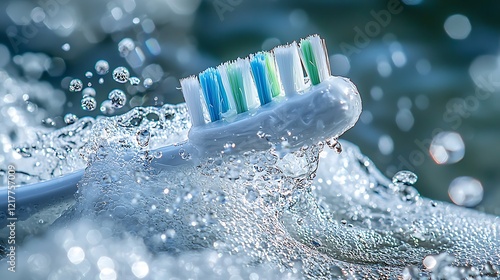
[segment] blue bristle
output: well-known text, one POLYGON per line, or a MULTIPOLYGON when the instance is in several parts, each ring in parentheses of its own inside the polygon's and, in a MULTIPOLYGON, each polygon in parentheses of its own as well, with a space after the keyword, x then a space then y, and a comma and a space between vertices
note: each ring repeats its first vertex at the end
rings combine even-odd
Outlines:
POLYGON ((265 57, 264 53, 260 52, 253 56, 250 62, 254 78, 258 93, 258 95, 261 105, 267 104, 272 101, 271 88, 270 89, 268 78, 266 74, 266 66, 265 57))
POLYGON ((222 105, 222 113, 226 113, 229 109, 229 103, 228 98, 223 85, 221 76, 219 70, 215 69, 215 74, 218 84, 218 86, 220 94, 220 98, 222 105))
POLYGON ((221 119, 223 113, 228 110, 228 104, 227 97, 222 84, 222 80, 220 74, 215 68, 209 68, 200 74, 199 77, 202 89, 210 116, 211 121, 213 122, 221 119))

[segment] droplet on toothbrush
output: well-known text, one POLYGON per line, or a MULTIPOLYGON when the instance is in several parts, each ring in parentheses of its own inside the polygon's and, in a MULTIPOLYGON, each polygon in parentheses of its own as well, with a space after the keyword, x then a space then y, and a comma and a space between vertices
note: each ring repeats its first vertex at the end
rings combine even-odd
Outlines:
POLYGON ((223 147, 224 148, 224 152, 226 153, 230 153, 229 152, 236 147, 236 144, 232 142, 228 142, 226 143, 225 143, 223 147))
POLYGON ((395 184, 413 185, 417 182, 418 178, 416 174, 410 171, 403 170, 398 172, 392 177, 392 182, 395 184))
POLYGON ((83 110, 89 111, 93 111, 97 107, 97 103, 95 99, 96 98, 94 98, 90 96, 86 96, 88 97, 84 97, 81 101, 81 106, 83 110))
POLYGON ((140 129, 136 134, 136 139, 139 146, 144 147, 148 146, 149 144, 150 138, 150 134, 149 130, 145 129, 140 129))
POLYGON ((338 138, 334 137, 331 138, 326 140, 326 143, 329 148, 334 150, 336 153, 340 154, 342 151, 342 147, 340 143, 339 141, 338 143, 338 138))
POLYGON ((79 118, 75 115, 71 113, 69 113, 64 116, 64 122, 69 125, 70 124, 71 124, 75 123, 78 119, 79 118))
POLYGON ((113 70, 113 78, 116 82, 121 83, 125 83, 129 80, 130 74, 128 69, 124 67, 120 66, 113 70))
POLYGON ((182 149, 179 152, 180 157, 184 160, 187 160, 191 158, 191 156, 186 150, 182 149))
POLYGON ((134 50, 135 46, 135 44, 133 40, 129 38, 123 38, 118 44, 118 50, 120 54, 121 57, 126 57, 134 50))
POLYGON ((109 71, 109 63, 105 60, 100 60, 96 62, 95 67, 96 73, 99 75, 104 75, 108 73, 109 71))
POLYGON ((81 80, 79 79, 74 79, 70 81, 69 88, 70 92, 78 92, 82 90, 83 88, 83 84, 81 80))
POLYGON ((164 154, 160 151, 155 151, 157 152, 154 152, 153 156, 158 159, 162 157, 163 155, 164 154))
POLYGON ((110 100, 113 107, 118 109, 123 107, 125 104, 127 99, 125 94, 122 90, 116 89, 114 89, 109 93, 108 98, 110 100))
POLYGON ((129 80, 130 84, 134 86, 139 85, 141 81, 140 80, 139 78, 135 77, 131 77, 129 80))

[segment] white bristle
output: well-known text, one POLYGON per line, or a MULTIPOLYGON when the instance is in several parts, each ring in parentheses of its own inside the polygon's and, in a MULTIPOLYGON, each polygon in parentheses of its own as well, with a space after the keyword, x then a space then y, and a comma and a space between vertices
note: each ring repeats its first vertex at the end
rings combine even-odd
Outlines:
POLYGON ((188 109, 193 127, 198 126, 205 124, 205 121, 203 108, 200 95, 201 95, 201 87, 199 82, 196 76, 191 76, 180 81, 181 86, 182 90, 188 109))
POLYGON ((317 35, 313 35, 309 37, 313 51, 317 66, 320 81, 323 81, 330 76, 330 68, 329 63, 328 56, 326 52, 326 47, 323 39, 322 39, 317 35))
POLYGON ((223 86, 227 96, 229 103, 229 110, 225 113, 223 115, 224 118, 229 118, 237 114, 235 102, 229 82, 227 72, 227 67, 229 63, 227 62, 218 66, 217 69, 219 72, 221 76, 223 86))
POLYGON ((258 98, 257 88, 256 87, 251 70, 251 67, 248 58, 242 59, 238 58, 235 63, 241 70, 243 81, 245 94, 248 110, 256 108, 260 106, 260 102, 258 98))
POLYGON ((304 76, 296 42, 293 42, 292 44, 284 46, 279 46, 274 49, 274 53, 279 74, 282 84, 283 89, 286 95, 292 95, 305 88, 304 80, 304 76))

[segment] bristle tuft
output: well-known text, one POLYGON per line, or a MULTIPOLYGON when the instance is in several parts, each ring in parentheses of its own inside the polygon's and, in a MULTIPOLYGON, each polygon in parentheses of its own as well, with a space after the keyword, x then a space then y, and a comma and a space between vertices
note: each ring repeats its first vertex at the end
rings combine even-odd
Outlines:
POLYGON ((204 116, 203 113, 203 109, 201 101, 200 96, 201 91, 200 84, 196 76, 192 76, 187 78, 180 80, 182 90, 188 109, 193 127, 199 126, 205 124, 204 116))
POLYGON ((222 83, 222 79, 218 70, 213 68, 209 68, 201 73, 200 73, 199 77, 203 93, 209 114, 212 122, 222 119, 222 114, 228 110, 229 106, 226 94, 224 87, 222 83))
POLYGON ((284 46, 279 46, 274 49, 274 53, 279 74, 282 84, 285 95, 292 95, 304 89, 304 75, 298 52, 298 48, 295 42, 291 44, 284 46))

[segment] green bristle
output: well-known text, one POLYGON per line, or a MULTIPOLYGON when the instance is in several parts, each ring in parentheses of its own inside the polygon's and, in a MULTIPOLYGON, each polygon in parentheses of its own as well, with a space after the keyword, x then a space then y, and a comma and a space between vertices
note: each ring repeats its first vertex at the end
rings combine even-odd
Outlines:
POLYGON ((234 63, 230 63, 232 64, 227 65, 227 74, 232 93, 236 106, 237 113, 247 112, 248 108, 246 100, 243 80, 243 76, 240 68, 234 63))
POLYGON ((316 85, 320 83, 320 79, 317 67, 317 64, 314 56, 313 49, 311 43, 309 39, 306 39, 301 42, 300 49, 302 53, 304 63, 312 85, 316 85))
POLYGON ((271 93, 273 98, 277 96, 281 93, 281 89, 275 64, 272 54, 268 53, 266 53, 265 60, 268 77, 269 82, 271 89, 271 93))

